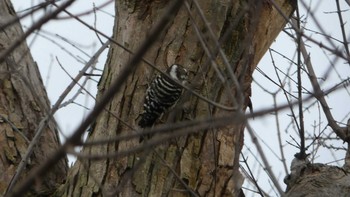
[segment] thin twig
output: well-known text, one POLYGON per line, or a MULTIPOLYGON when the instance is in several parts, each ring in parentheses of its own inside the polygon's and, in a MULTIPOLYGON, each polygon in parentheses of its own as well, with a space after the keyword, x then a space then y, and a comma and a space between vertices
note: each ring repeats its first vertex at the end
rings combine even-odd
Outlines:
POLYGON ((348 63, 350 66, 350 51, 348 46, 349 44, 347 40, 345 28, 345 24, 343 20, 341 11, 340 7, 339 0, 336 0, 337 10, 337 12, 340 24, 343 40, 343 42, 342 42, 346 52, 346 54, 348 57, 348 63))
MULTIPOLYGON (((42 9, 46 9, 47 6, 50 5, 52 0, 47 0, 49 1, 46 1, 30 8, 30 11, 25 13, 25 14, 18 16, 18 15, 5 22, 3 20, 0 25, 0 29, 5 29, 10 26, 14 24, 19 22, 22 19, 28 16, 32 15, 36 12, 42 9)), ((19 12, 23 12, 29 9, 26 9, 19 12)), ((19 13, 18 11, 17 13, 19 13)))
MULTIPOLYGON (((301 34, 301 36, 306 38, 307 40, 312 42, 316 44, 321 48, 323 48, 341 58, 345 60, 349 61, 350 57, 346 57, 340 50, 338 50, 336 46, 334 46, 333 42, 330 41, 330 39, 328 39, 329 43, 331 43, 332 47, 327 46, 317 40, 316 40, 311 37, 304 34, 303 31, 297 28, 296 25, 290 22, 291 23, 289 23, 294 30, 297 34, 301 34)), ((270 2, 279 13, 287 22, 289 21, 289 17, 285 15, 275 1, 276 0, 269 0, 270 2)), ((291 34, 285 31, 290 37, 295 39, 295 37, 291 34)), ((305 6, 306 6, 304 1, 299 1, 305 6)), ((314 19, 315 19, 314 15, 312 15, 314 19)), ((315 20, 316 24, 318 20, 315 20)))
MULTIPOLYGON (((83 91, 88 92, 84 87, 88 81, 89 79, 89 77, 85 77, 85 78, 81 85, 78 81, 75 81, 75 80, 63 66, 60 62, 58 58, 56 57, 58 64, 61 68, 67 75, 67 76, 79 86, 79 88, 73 96, 67 101, 63 103, 58 107, 61 108, 62 108, 70 104, 71 103, 73 103, 76 99, 83 91)), ((95 61, 91 66, 91 68, 97 63, 95 61)), ((94 69, 90 69, 89 73, 93 72, 93 70, 94 69)), ((84 76, 86 76, 85 73, 84 76)))
POLYGON ((13 52, 16 48, 20 46, 22 42, 24 42, 28 36, 32 34, 35 30, 39 29, 47 22, 53 18, 55 18, 58 14, 71 5, 74 1, 75 0, 68 0, 60 5, 57 9, 41 18, 40 18, 38 22, 34 24, 25 32, 10 45, 4 50, 0 54, 0 63, 2 63, 9 54, 13 52))
MULTIPOLYGON (((298 99, 293 95, 288 92, 290 91, 288 91, 284 88, 282 89, 285 97, 287 101, 287 103, 289 103, 290 104, 289 108, 291 113, 292 113, 292 117, 296 126, 298 131, 300 130, 298 122, 296 118, 296 116, 293 109, 293 105, 291 103, 291 99, 287 96, 290 95, 292 97, 298 99)), ((283 83, 280 76, 277 71, 277 67, 274 63, 273 65, 275 69, 274 69, 278 80, 280 84, 280 86, 283 86, 283 83)), ((271 56, 272 59, 272 54, 270 54, 271 56)), ((299 103, 299 99, 297 102, 299 103)))
POLYGON ((3 121, 7 122, 11 127, 14 131, 16 131, 29 145, 30 141, 23 133, 23 132, 18 129, 9 119, 4 116, 0 114, 0 122, 3 123, 3 121))
POLYGON ((184 0, 180 0, 173 2, 165 14, 151 31, 147 39, 142 43, 140 47, 130 61, 124 68, 120 73, 120 77, 113 81, 110 87, 106 92, 101 98, 100 102, 96 104, 94 108, 86 118, 74 132, 72 136, 60 147, 58 149, 52 156, 42 163, 39 167, 32 171, 29 175, 16 189, 9 193, 9 197, 18 196, 26 192, 32 186, 34 181, 40 177, 44 176, 48 171, 49 168, 51 168, 61 159, 65 156, 66 152, 65 150, 69 149, 69 147, 73 147, 81 141, 81 137, 88 127, 103 110, 104 108, 118 91, 125 82, 125 78, 129 76, 132 72, 140 64, 138 64, 141 60, 142 57, 157 39, 168 23, 173 17, 172 16, 178 11, 182 4, 184 0))
MULTIPOLYGON (((233 111, 237 110, 237 107, 235 106, 232 107, 223 105, 205 97, 198 93, 193 90, 192 88, 182 84, 176 81, 172 81, 186 90, 200 99, 220 109, 222 109, 228 111, 233 111)), ((103 37, 107 39, 112 43, 116 44, 116 45, 132 55, 136 54, 135 53, 123 45, 116 41, 111 38, 102 32, 88 24, 79 18, 75 16, 66 10, 64 10, 65 13, 77 20, 85 26, 92 30, 96 32, 103 37)), ((162 74, 163 75, 168 76, 168 74, 164 72, 154 65, 154 64, 147 60, 142 57, 141 56, 141 61, 150 66, 158 72, 162 74)))
MULTIPOLYGON (((284 167, 285 174, 288 174, 288 170, 286 160, 284 154, 283 146, 282 142, 281 131, 279 121, 279 115, 278 117, 279 111, 276 110, 274 115, 275 117, 277 133, 278 140, 280 151, 281 157, 281 161, 284 167)), ((276 94, 273 94, 274 109, 275 107, 276 109, 277 105, 276 94)))
MULTIPOLYGON (((114 0, 107 0, 107 1, 96 7, 94 6, 96 5, 92 6, 95 8, 93 9, 91 11, 90 9, 86 11, 80 12, 82 13, 75 14, 76 17, 80 17, 84 16, 89 15, 93 12, 94 12, 94 9, 98 9, 104 8, 105 7, 114 2, 116 1, 114 0)), ((66 19, 70 20, 71 18, 71 16, 62 16, 56 19, 61 20, 68 20, 66 19)), ((115 18, 115 16, 112 17, 115 18)))
POLYGON ((266 159, 265 153, 264 153, 262 148, 253 131, 249 124, 250 123, 247 123, 246 127, 251 137, 253 144, 255 145, 258 152, 264 164, 265 169, 267 172, 276 189, 278 190, 280 196, 284 196, 284 193, 279 183, 279 182, 273 172, 267 158, 266 159))
POLYGON ((241 158, 243 159, 243 163, 245 164, 247 168, 249 173, 249 178, 250 176, 251 180, 255 186, 258 190, 257 194, 258 192, 260 195, 260 196, 264 197, 264 195, 260 187, 257 182, 257 181, 252 172, 249 165, 248 164, 247 160, 241 152, 241 158))
MULTIPOLYGON (((221 125, 223 121, 227 118, 230 118, 232 124, 232 117, 235 117, 234 121, 238 121, 237 123, 241 122, 254 117, 254 118, 264 116, 264 115, 273 113, 277 111, 283 110, 292 106, 297 105, 298 101, 294 101, 296 102, 287 103, 273 108, 269 108, 256 111, 252 114, 247 114, 243 115, 237 112, 230 112, 227 117, 226 116, 220 117, 210 117, 197 120, 186 121, 178 122, 174 124, 161 125, 154 127, 150 129, 145 129, 141 131, 135 130, 131 127, 130 127, 134 132, 127 132, 127 135, 112 137, 111 136, 107 139, 103 139, 86 142, 78 144, 76 145, 83 146, 89 146, 100 145, 106 143, 111 143, 120 141, 129 140, 136 138, 139 138, 141 134, 146 135, 153 135, 157 133, 161 133, 163 134, 177 129, 188 128, 192 127, 195 125, 204 125, 199 129, 209 129, 216 128, 215 125, 221 125), (212 126, 214 127, 209 127, 205 126, 207 124, 216 124, 212 126)), ((171 134, 170 138, 178 137, 184 135, 192 133, 197 131, 192 131, 189 128, 187 133, 179 133, 171 134)), ((308 95, 310 96, 305 97, 303 101, 306 102, 315 97, 312 95, 308 95)), ((333 92, 338 89, 334 88, 331 88, 326 92, 326 96, 330 90, 333 92)), ((165 142, 168 138, 160 140, 165 142)))
MULTIPOLYGON (((223 62, 226 67, 228 71, 228 74, 233 81, 236 88, 237 96, 238 94, 237 101, 237 105, 239 106, 243 106, 241 105, 244 99, 244 95, 239 82, 232 68, 232 66, 229 62, 229 61, 226 55, 222 49, 221 45, 215 35, 209 23, 206 19, 202 9, 201 9, 199 4, 197 0, 193 0, 195 6, 200 16, 207 28, 211 37, 215 44, 216 49, 223 60, 223 62)), ((242 16, 239 14, 236 16, 238 17, 236 21, 230 24, 230 26, 227 31, 227 35, 224 35, 223 38, 222 42, 224 41, 226 36, 228 36, 228 32, 230 32, 229 30, 233 29, 234 26, 238 24, 239 18, 242 16)), ((242 14, 243 12, 245 10, 242 10, 242 14)))
POLYGON ((51 109, 47 116, 42 119, 35 133, 35 135, 32 140, 27 149, 26 153, 19 164, 16 170, 16 172, 8 186, 6 194, 11 192, 14 186, 18 180, 24 169, 29 158, 33 152, 34 148, 37 144, 39 140, 44 129, 49 121, 53 116, 65 98, 73 88, 75 86, 76 82, 80 80, 80 79, 86 71, 96 60, 99 56, 109 44, 108 40, 96 53, 79 73, 75 78, 68 86, 58 99, 55 104, 51 109))
MULTIPOLYGON (((327 119, 329 125, 340 138, 344 141, 350 142, 350 140, 347 136, 343 129, 338 125, 334 119, 329 107, 324 96, 325 94, 321 89, 316 77, 310 58, 308 54, 304 43, 302 39, 300 41, 300 49, 302 53, 305 63, 307 69, 309 74, 309 79, 313 87, 314 91, 314 95, 321 104, 322 108, 327 119)), ((296 21, 292 20, 293 24, 294 23, 296 21)))
MULTIPOLYGON (((298 97, 299 117, 299 123, 300 127, 298 131, 299 131, 300 143, 300 151, 298 155, 298 159, 303 160, 301 159, 306 159, 307 156, 305 152, 305 139, 304 120, 303 106, 302 95, 302 78, 301 73, 302 69, 301 54, 300 48, 301 36, 300 34, 297 34, 297 63, 298 61, 297 68, 297 77, 298 83, 297 83, 298 93, 298 97)), ((296 11, 296 26, 301 30, 300 23, 299 6, 297 6, 296 11)))

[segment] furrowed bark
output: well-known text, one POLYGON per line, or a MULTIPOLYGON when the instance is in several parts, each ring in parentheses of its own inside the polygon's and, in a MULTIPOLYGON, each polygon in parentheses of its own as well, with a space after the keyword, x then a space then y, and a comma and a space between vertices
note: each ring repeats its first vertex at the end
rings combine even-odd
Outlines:
MULTIPOLYGON (((192 2, 189 6, 193 19, 189 14, 184 5, 148 52, 144 58, 163 70, 173 63, 179 63, 190 71, 190 81, 193 89, 209 99, 226 106, 235 107, 243 113, 250 101, 252 74, 259 61, 286 23, 286 21, 271 4, 264 1, 258 5, 248 1, 198 1, 201 9, 216 38, 220 43, 230 65, 230 69, 223 64, 226 60, 220 57, 209 31, 192 2), (225 83, 221 82, 196 34, 194 24, 197 25, 214 57, 225 83), (228 74, 231 68, 236 78, 234 79, 228 74), (242 92, 237 91, 238 86, 242 92)), ((237 196, 243 180, 238 170, 239 154, 243 144, 244 120, 243 122, 218 128, 209 128, 190 135, 174 138, 152 149, 122 157, 118 157, 95 160, 79 159, 70 171, 67 182, 57 196, 105 196, 109 194, 127 196, 237 196)), ((105 111, 98 117, 88 140, 92 141, 130 134, 134 132, 115 117, 116 116, 136 128, 138 115, 142 112, 143 98, 148 84, 156 73, 149 65, 143 63, 125 81, 123 88, 107 106, 105 111)), ((113 40, 135 51, 147 37, 147 33, 163 14, 169 2, 157 1, 116 1, 116 17, 113 40)), ((232 113, 207 103, 190 94, 185 94, 176 109, 165 115, 157 124, 165 124, 175 117, 176 121, 198 119, 232 113)), ((99 84, 99 96, 101 96, 115 78, 121 77, 118 73, 133 55, 117 46, 113 45, 110 50, 103 74, 99 84)), ((88 146, 83 148, 82 154, 101 155, 125 151, 141 145, 138 139, 108 143, 95 146, 88 146)), ((294 11, 293 1, 276 1, 287 17, 294 11)), ((157 133, 151 140, 162 136, 157 133)), ((231 120, 236 121, 234 115, 231 120)))
MULTIPOLYGON (((26 43, 22 43, 17 48, 0 63, 0 151, 0 195, 5 193, 9 188, 10 183, 15 184, 26 177, 28 173, 33 167, 37 166, 51 154, 60 145, 55 120, 50 120, 45 128, 24 169, 19 175, 17 181, 14 177, 21 161, 28 150, 28 146, 35 134, 39 126, 39 123, 43 120, 50 108, 50 104, 37 66, 32 57, 29 49, 26 43)), ((68 168, 66 157, 56 164, 44 179, 37 180, 36 184, 32 188, 26 195, 31 196, 49 195, 56 191, 57 187, 65 181, 68 168)), ((18 21, 12 25, 1 29, 0 34, 0 53, 4 52, 16 39, 23 35, 23 31, 18 21)), ((16 14, 9 0, 0 1, 0 25, 16 17, 16 14)))

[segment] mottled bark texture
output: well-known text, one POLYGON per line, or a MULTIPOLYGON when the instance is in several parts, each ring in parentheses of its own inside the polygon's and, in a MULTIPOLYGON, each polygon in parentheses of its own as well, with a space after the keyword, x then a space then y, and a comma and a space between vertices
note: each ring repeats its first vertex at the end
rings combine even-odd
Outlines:
POLYGON ((284 180, 287 185, 286 197, 328 197, 332 196, 343 197, 348 197, 350 194, 350 183, 349 168, 345 166, 342 168, 336 166, 332 166, 321 164, 312 164, 305 162, 295 161, 298 159, 294 159, 292 163, 291 172, 284 180))
MULTIPOLYGON (((243 143, 244 122, 216 129, 199 130, 196 134, 181 137, 165 142, 149 151, 141 152, 124 157, 96 160, 79 159, 70 171, 68 176, 68 180, 58 196, 105 196, 109 194, 124 196, 189 196, 190 192, 183 187, 184 182, 192 191, 200 196, 235 196, 242 183, 242 179, 238 171, 239 154, 243 143)), ((200 6, 216 37, 220 42, 237 78, 244 97, 239 107, 244 111, 249 101, 252 73, 258 62, 287 22, 271 4, 265 2, 224 0, 222 1, 199 1, 200 6)), ((222 83, 204 51, 194 30, 194 24, 198 25, 198 29, 204 35, 204 39, 210 49, 215 51, 215 44, 209 35, 208 30, 201 19, 194 5, 190 4, 193 20, 184 6, 144 57, 162 70, 174 63, 179 63, 190 71, 190 81, 197 92, 210 99, 227 106, 235 106, 239 97, 234 81, 230 77, 221 57, 215 57, 222 75, 227 83, 222 83)), ((88 141, 103 139, 130 134, 134 132, 115 117, 116 116, 136 128, 138 115, 142 112, 143 98, 148 84, 155 74, 154 70, 143 62, 137 70, 125 80, 123 88, 107 106, 105 111, 97 119, 88 141)), ((146 39, 149 31, 164 13, 169 1, 116 1, 116 16, 113 39, 121 44, 134 51, 139 47, 141 42, 146 39)), ((197 119, 229 113, 191 95, 187 97, 176 114, 176 121, 197 119)), ((120 77, 120 71, 133 55, 115 45, 112 44, 99 86, 99 96, 103 93, 114 79, 120 77)), ((91 147, 84 147, 82 153, 94 155, 101 155, 128 150, 140 145, 138 139, 126 141, 116 142, 91 147)), ((278 0, 277 2, 286 16, 290 16, 293 9, 291 1, 278 0)), ((166 124, 171 114, 163 117, 159 124, 166 124)))
MULTIPOLYGON (((32 58, 28 47, 25 43, 21 43, 10 55, 6 57, 5 61, 0 63, 0 163, 0 197, 4 193, 13 177, 20 162, 27 150, 30 142, 34 136, 40 122, 46 115, 50 108, 50 104, 37 66, 32 58)), ((45 129, 32 154, 19 180, 26 177, 30 169, 40 164, 51 153, 60 145, 55 122, 51 120, 45 129)), ((26 195, 31 196, 48 195, 56 190, 56 187, 64 182, 67 172, 67 162, 65 158, 55 165, 45 178, 37 182, 30 192, 26 195)), ((24 35, 20 24, 16 22, 12 25, 8 27, 0 29, 0 53, 7 49, 10 44, 19 37, 24 35)), ((17 16, 9 0, 0 0, 0 26, 17 16)))

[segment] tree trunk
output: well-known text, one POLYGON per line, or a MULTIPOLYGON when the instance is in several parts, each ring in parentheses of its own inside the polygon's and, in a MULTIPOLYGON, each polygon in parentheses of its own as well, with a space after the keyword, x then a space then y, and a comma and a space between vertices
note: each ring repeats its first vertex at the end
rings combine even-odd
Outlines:
MULTIPOLYGON (((177 112, 175 118, 188 121, 223 115, 233 115, 245 110, 250 101, 250 86, 254 69, 261 58, 286 23, 286 21, 271 4, 264 2, 223 0, 225 1, 199 1, 200 7, 217 40, 220 41, 239 85, 227 74, 230 70, 224 65, 224 59, 218 56, 214 58, 223 77, 226 81, 222 83, 204 50, 195 31, 195 23, 203 35, 209 49, 215 52, 216 46, 207 27, 201 18, 194 4, 189 5, 193 17, 192 20, 184 4, 173 20, 144 57, 163 71, 171 64, 178 63, 190 71, 190 81, 195 90, 207 98, 223 105, 237 107, 235 113, 221 109, 194 96, 185 94, 178 105, 182 110, 174 110, 162 118, 161 124, 168 123, 172 113, 177 112), (237 89, 238 85, 243 94, 242 96, 237 89)), ((109 195, 132 196, 236 196, 242 184, 242 179, 238 170, 239 156, 243 143, 244 123, 232 116, 232 124, 204 129, 194 129, 195 133, 167 141, 156 147, 122 157, 107 158, 99 160, 90 160, 79 158, 69 173, 67 182, 57 196, 105 196, 109 195)), ((137 70, 126 79, 122 89, 97 119, 88 140, 90 142, 134 133, 123 121, 136 128, 138 115, 142 112, 143 100, 147 85, 157 73, 148 65, 141 63, 137 70)), ((149 31, 164 13, 169 1, 116 1, 116 16, 113 39, 134 52, 147 37, 149 31)), ((112 45, 99 86, 99 97, 107 89, 112 81, 119 76, 120 71, 133 55, 116 45, 112 45)), ((133 149, 138 146, 148 145, 146 141, 139 144, 138 138, 133 140, 112 142, 83 148, 82 154, 97 155, 106 155, 133 149)), ((286 16, 290 16, 294 9, 292 1, 286 0, 275 1, 286 16)), ((157 139, 157 134, 151 138, 157 139)))
MULTIPOLYGON (((36 133, 39 124, 47 114, 50 108, 50 104, 37 66, 30 54, 30 51, 26 43, 21 43, 0 65, 0 151, 0 195, 5 193, 14 176, 21 161, 28 150, 28 146, 36 133)), ((20 180, 26 177, 30 169, 37 166, 51 154, 60 145, 55 121, 51 119, 48 123, 34 149, 23 171, 19 177, 20 180)), ((39 195, 48 195, 56 190, 57 185, 61 184, 65 181, 67 170, 67 160, 65 159, 57 163, 43 180, 38 181, 28 195, 38 196, 39 195)), ((8 46, 23 34, 20 24, 17 22, 12 25, 5 28, 1 28, 0 37, 0 52, 7 50, 8 46)), ((13 7, 9 0, 2 0, 0 3, 0 24, 2 27, 5 22, 17 17, 13 7)))
POLYGON ((327 196, 348 197, 350 193, 350 174, 349 166, 347 166, 347 163, 341 168, 337 166, 334 166, 316 163, 312 164, 307 160, 299 160, 295 158, 292 163, 291 168, 291 173, 285 177, 284 181, 287 186, 285 197, 310 197, 327 196))

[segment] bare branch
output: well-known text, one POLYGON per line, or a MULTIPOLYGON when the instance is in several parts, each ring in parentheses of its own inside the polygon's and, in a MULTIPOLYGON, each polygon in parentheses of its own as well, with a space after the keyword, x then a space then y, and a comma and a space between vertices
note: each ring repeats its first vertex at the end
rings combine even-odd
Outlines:
POLYGON ((252 129, 248 123, 247 125, 247 130, 249 133, 252 139, 252 141, 256 147, 257 150, 264 164, 264 166, 274 185, 278 191, 280 196, 283 196, 284 194, 284 193, 277 179, 274 174, 263 150, 259 142, 256 138, 252 129))
POLYGON ((41 28, 42 26, 43 25, 51 19, 56 17, 58 14, 71 5, 74 1, 75 0, 68 0, 65 2, 55 10, 52 13, 48 14, 40 19, 38 22, 33 25, 25 32, 18 38, 0 54, 0 63, 4 61, 7 56, 14 50, 31 34, 36 30, 41 28))
POLYGON ((91 112, 83 122, 74 132, 72 136, 63 144, 61 148, 57 150, 55 154, 36 169, 14 190, 8 196, 17 196, 27 191, 35 180, 39 177, 44 176, 49 168, 56 164, 65 154, 65 150, 79 143, 82 135, 88 127, 95 119, 99 113, 103 110, 106 104, 112 99, 114 94, 117 92, 124 82, 126 77, 137 67, 139 62, 148 49, 157 39, 159 35, 171 19, 174 14, 178 11, 183 2, 184 1, 179 0, 171 4, 168 11, 165 14, 151 31, 148 38, 143 42, 139 49, 134 56, 121 72, 120 74, 120 78, 118 78, 112 83, 110 87, 106 92, 101 99, 99 103, 96 104, 94 108, 91 112))
POLYGON ((24 169, 29 158, 32 154, 34 148, 37 144, 48 122, 53 116, 60 106, 64 99, 73 88, 74 87, 76 83, 83 75, 90 66, 95 63, 96 60, 99 56, 109 44, 108 40, 96 53, 90 60, 82 70, 75 78, 61 95, 46 117, 40 122, 34 137, 33 138, 27 149, 27 153, 23 156, 21 161, 17 168, 16 172, 8 186, 6 194, 10 194, 11 193, 14 186, 17 182, 24 169))
POLYGON ((345 28, 345 23, 344 23, 340 7, 339 0, 336 0, 337 10, 339 20, 342 34, 343 39, 343 43, 346 53, 346 54, 348 57, 348 63, 350 66, 350 51, 348 45, 349 47, 349 44, 347 40, 345 28))
MULTIPOLYGON (((300 40, 300 49, 302 53, 305 63, 306 66, 309 73, 309 78, 312 85, 314 89, 314 95, 319 101, 320 102, 324 112, 328 121, 329 125, 340 138, 345 141, 350 142, 348 137, 346 134, 344 129, 337 125, 337 124, 334 119, 329 107, 324 97, 324 93, 321 89, 317 81, 316 75, 313 69, 310 58, 308 54, 304 43, 303 40, 300 40)), ((294 19, 293 21, 292 19, 293 23, 295 23, 294 19)))

